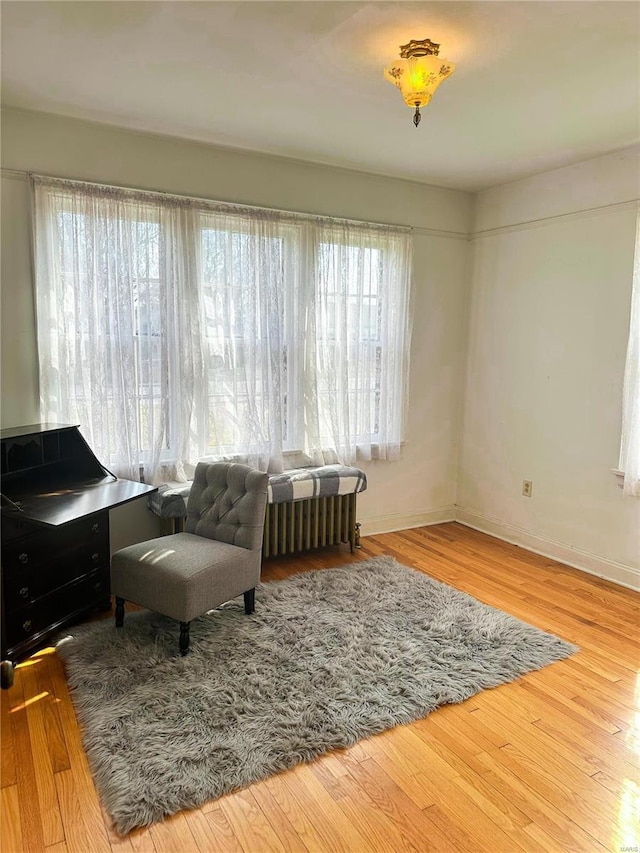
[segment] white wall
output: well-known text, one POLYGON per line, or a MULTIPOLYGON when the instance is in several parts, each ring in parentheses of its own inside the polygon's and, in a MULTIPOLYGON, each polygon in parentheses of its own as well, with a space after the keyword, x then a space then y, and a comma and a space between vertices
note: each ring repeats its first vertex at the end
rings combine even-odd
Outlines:
POLYGON ((0 413, 3 427, 39 422, 39 405, 37 375, 37 353, 35 343, 34 306, 32 294, 31 240, 27 186, 25 180, 7 180, 3 176, 1 190, 1 233, 0 346, 0 359, 2 394, 0 413))
POLYGON ((467 370, 460 457, 457 517, 463 522, 577 566, 630 585, 640 585, 640 500, 623 496, 610 469, 618 466, 622 383, 629 323, 636 208, 632 200, 640 197, 639 149, 629 150, 483 192, 477 198, 472 260, 467 370), (533 497, 521 496, 522 479, 533 480, 533 497))
MULTIPOLYGON (((359 502, 364 534, 453 518, 631 586, 640 581, 640 502, 623 496, 610 470, 618 460, 621 389, 629 317, 636 200, 640 194, 637 148, 482 192, 475 199, 474 239, 470 266, 465 236, 471 231, 472 198, 466 194, 356 172, 230 150, 34 113, 4 110, 2 128, 3 169, 2 194, 2 425, 9 426, 38 421, 36 346, 29 244, 29 194, 23 171, 27 171, 287 209, 414 226, 415 231, 415 289, 409 417, 404 458, 399 462, 366 465, 370 486, 359 502), (533 497, 521 497, 521 480, 533 479, 533 497)), ((155 534, 155 521, 140 503, 114 510, 111 529, 114 547, 155 534)))
MULTIPOLYGON (((471 219, 471 198, 468 194, 346 170, 247 153, 30 112, 4 110, 2 117, 2 164, 4 171, 2 183, 2 426, 38 422, 37 358, 29 245, 29 194, 24 171, 277 208, 415 226, 415 305, 409 414, 404 458, 398 463, 375 462, 367 466, 369 488, 359 501, 364 533, 454 518, 460 391, 463 372, 464 328, 460 321, 466 301, 466 260, 471 219)), ((154 534, 154 522, 139 505, 131 504, 112 513, 112 541, 114 547, 154 534)))

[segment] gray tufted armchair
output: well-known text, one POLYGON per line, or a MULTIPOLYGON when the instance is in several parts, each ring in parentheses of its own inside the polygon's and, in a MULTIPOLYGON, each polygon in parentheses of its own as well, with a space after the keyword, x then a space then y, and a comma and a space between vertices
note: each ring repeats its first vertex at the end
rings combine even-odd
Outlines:
POLYGON ((246 614, 253 613, 255 588, 260 579, 261 551, 267 494, 268 475, 238 463, 198 463, 188 501, 185 531, 129 546, 116 552, 111 560, 111 588, 116 597, 116 627, 123 627, 124 604, 127 600, 180 621, 180 652, 185 655, 189 647, 189 623, 196 617, 243 593, 246 614))

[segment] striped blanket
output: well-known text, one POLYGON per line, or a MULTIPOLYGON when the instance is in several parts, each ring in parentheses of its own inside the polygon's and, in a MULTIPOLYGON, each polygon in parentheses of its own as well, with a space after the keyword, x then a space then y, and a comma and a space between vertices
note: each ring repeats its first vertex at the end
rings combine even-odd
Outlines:
MULTIPOLYGON (((267 501, 271 504, 286 503, 310 498, 335 496, 362 492, 368 487, 365 473, 358 468, 339 465, 324 465, 326 466, 291 469, 280 474, 270 475, 267 501)), ((163 518, 181 518, 187 515, 186 509, 191 483, 180 484, 168 484, 159 488, 149 499, 149 507, 157 515, 163 518)))

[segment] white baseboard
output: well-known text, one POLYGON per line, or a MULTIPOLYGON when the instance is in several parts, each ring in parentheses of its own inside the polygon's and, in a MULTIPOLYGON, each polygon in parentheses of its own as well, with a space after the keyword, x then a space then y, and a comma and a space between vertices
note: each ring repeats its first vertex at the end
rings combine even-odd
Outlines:
POLYGON ((455 521, 455 507, 451 505, 440 508, 418 513, 408 514, 393 514, 360 519, 361 525, 361 535, 372 535, 392 532, 424 526, 455 521))
POLYGON ((532 534, 523 529, 457 506, 455 512, 455 520, 464 525, 488 534, 505 541, 522 547, 532 552, 558 561, 564 564, 640 592, 640 571, 634 568, 550 539, 532 534))

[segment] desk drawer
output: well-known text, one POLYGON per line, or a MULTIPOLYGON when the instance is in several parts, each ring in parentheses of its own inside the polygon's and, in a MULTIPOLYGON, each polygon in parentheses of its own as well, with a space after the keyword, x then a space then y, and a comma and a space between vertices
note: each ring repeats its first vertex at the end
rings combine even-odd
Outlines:
POLYGON ((83 611, 105 600, 109 594, 109 577, 107 569, 100 569, 50 593, 28 605, 6 614, 7 646, 12 647, 49 628, 54 624, 75 613, 83 611))
POLYGON ((32 568, 28 563, 20 571, 15 570, 4 577, 3 588, 5 608, 7 612, 24 606, 64 585, 89 574, 102 567, 108 570, 109 562, 109 549, 99 543, 82 544, 62 556, 55 555, 46 563, 35 564, 32 568))
POLYGON ((89 555, 95 553, 106 554, 107 563, 109 558, 108 519, 93 516, 55 529, 28 526, 28 535, 6 542, 3 534, 2 565, 4 576, 23 574, 25 570, 30 571, 41 566, 48 566, 67 558, 76 559, 80 549, 85 549, 89 555))

